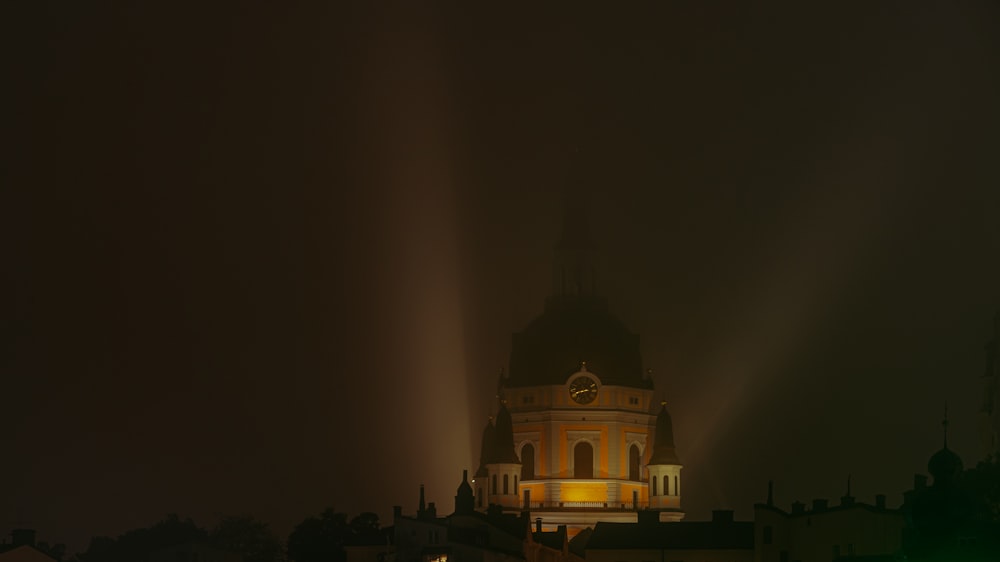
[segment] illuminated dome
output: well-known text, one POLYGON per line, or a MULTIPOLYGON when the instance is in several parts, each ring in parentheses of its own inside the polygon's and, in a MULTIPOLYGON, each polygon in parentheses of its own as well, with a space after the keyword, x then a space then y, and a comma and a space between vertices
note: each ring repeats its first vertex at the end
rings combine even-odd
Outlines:
POLYGON ((602 383, 648 389, 653 384, 643 373, 638 334, 634 334, 609 311, 605 298, 590 295, 572 296, 559 295, 548 298, 544 313, 531 322, 524 330, 513 335, 508 378, 504 384, 513 387, 554 384, 564 384, 569 376, 579 371, 582 362, 586 362, 587 370, 593 372, 602 383))

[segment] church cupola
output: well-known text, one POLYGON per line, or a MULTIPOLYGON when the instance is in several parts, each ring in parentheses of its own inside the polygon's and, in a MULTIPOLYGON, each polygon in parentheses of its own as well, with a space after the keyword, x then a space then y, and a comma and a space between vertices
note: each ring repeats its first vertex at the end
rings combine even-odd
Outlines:
POLYGON ((514 449, 513 430, 513 425, 510 414, 506 407, 505 401, 501 400, 499 411, 488 442, 484 433, 486 480, 488 504, 494 504, 506 507, 519 507, 518 479, 521 473, 521 463, 514 449))
POLYGON ((647 466, 649 482, 649 508, 660 511, 660 521, 674 521, 682 519, 684 514, 681 510, 680 501, 681 497, 680 493, 681 485, 680 473, 683 468, 677 455, 673 437, 672 420, 663 401, 656 421, 653 447, 649 462, 647 466))
POLYGON ((944 435, 943 442, 943 448, 932 455, 928 462, 927 468, 933 479, 933 486, 938 487, 945 487, 957 480, 964 468, 961 458, 955 453, 948 448, 947 437, 948 422, 946 409, 945 416, 942 425, 944 435))

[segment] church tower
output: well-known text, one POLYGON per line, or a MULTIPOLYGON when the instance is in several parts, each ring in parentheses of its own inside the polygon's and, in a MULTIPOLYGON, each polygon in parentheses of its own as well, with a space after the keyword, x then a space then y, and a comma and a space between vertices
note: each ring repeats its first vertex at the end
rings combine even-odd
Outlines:
POLYGON ((513 334, 509 367, 501 379, 501 404, 496 420, 484 428, 480 467, 474 479, 476 509, 484 510, 492 503, 511 511, 527 509, 549 530, 564 524, 571 535, 599 521, 635 522, 637 510, 651 508, 661 511, 661 517, 680 519, 680 465, 675 452, 671 421, 664 407, 656 417, 653 407, 653 383, 643 367, 638 338, 609 310, 607 299, 600 294, 593 241, 583 205, 577 200, 569 201, 562 232, 554 251, 552 289, 542 313, 522 330, 513 334), (669 480, 670 495, 650 496, 650 476, 655 468, 659 483, 669 480), (655 433, 662 447, 650 441, 655 433))
POLYGON ((672 421, 663 401, 656 422, 653 450, 651 457, 647 466, 649 487, 649 508, 660 512, 659 520, 664 521, 677 521, 683 518, 684 514, 680 507, 681 489, 680 473, 682 466, 676 452, 673 438, 672 421))
POLYGON ((521 475, 522 464, 514 450, 513 426, 510 414, 501 398, 500 406, 495 425, 492 430, 492 437, 484 464, 488 489, 486 493, 489 505, 497 505, 507 508, 520 508, 518 492, 518 480, 521 475))

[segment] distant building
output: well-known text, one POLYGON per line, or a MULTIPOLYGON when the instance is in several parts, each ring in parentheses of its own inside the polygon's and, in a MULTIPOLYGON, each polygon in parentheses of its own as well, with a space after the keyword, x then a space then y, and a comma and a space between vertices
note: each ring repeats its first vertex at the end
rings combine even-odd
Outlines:
POLYGON ((826 499, 814 499, 810 508, 799 502, 793 503, 790 511, 785 511, 773 505, 773 496, 769 488, 767 503, 755 504, 755 562, 830 562, 845 557, 877 559, 877 557, 893 557, 901 554, 904 517, 900 510, 887 508, 884 495, 878 495, 874 505, 857 502, 850 492, 850 485, 837 506, 829 506, 826 499))
POLYGON ((56 562, 55 559, 32 546, 26 545, 22 545, 0 553, 0 562, 56 562))
POLYGON ((656 511, 640 511, 637 523, 622 523, 598 522, 586 545, 586 562, 642 562, 657 561, 680 562, 750 562, 754 560, 754 523, 734 521, 732 511, 714 510, 712 521, 696 522, 690 521, 660 522, 656 511))
POLYGON ((346 562, 392 562, 395 558, 395 550, 393 542, 394 527, 385 527, 367 536, 352 538, 349 543, 344 545, 346 557, 346 562))
POLYGON ((562 545, 548 533, 531 533, 531 523, 527 513, 514 514, 505 512, 498 506, 494 506, 485 513, 475 510, 475 499, 466 470, 455 496, 455 511, 451 515, 439 517, 434 502, 425 503, 423 486, 420 487, 420 500, 416 516, 406 516, 398 505, 393 510, 394 560, 401 562, 444 562, 450 561, 471 562, 568 562, 565 527, 552 535, 562 536, 562 545))
POLYGON ((973 469, 966 471, 959 455, 949 449, 947 443, 947 420, 944 421, 945 434, 943 447, 929 458, 927 469, 934 481, 928 486, 926 476, 915 475, 913 489, 905 492, 902 509, 906 516, 906 528, 903 535, 905 552, 910 560, 944 561, 960 560, 964 562, 993 561, 1000 560, 1000 516, 997 511, 1000 492, 1000 467, 994 462, 982 462, 973 469))
POLYGON ((561 238, 555 250, 552 291, 541 314, 513 336, 508 372, 500 377, 498 388, 498 414, 483 429, 480 465, 473 479, 476 509, 485 513, 493 504, 512 514, 527 508, 536 517, 541 517, 546 531, 566 524, 570 537, 599 521, 635 522, 637 509, 654 509, 661 520, 680 520, 685 515, 681 507, 682 466, 673 442, 672 421, 662 401, 656 415, 652 378, 643 368, 638 337, 610 312, 606 299, 599 292, 593 246, 584 212, 567 213, 561 238))
POLYGON ((0 543, 0 562, 57 562, 57 558, 51 556, 46 552, 43 544, 36 544, 36 532, 31 529, 13 529, 11 533, 11 541, 0 543))

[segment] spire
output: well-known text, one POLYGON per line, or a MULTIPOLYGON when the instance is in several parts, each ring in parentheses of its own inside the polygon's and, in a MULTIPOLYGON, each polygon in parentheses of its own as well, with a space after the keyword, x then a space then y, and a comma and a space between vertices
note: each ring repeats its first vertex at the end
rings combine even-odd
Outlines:
MULTIPOLYGON (((986 378, 994 378, 1000 375, 1000 358, 997 357, 1000 355, 1000 310, 994 315, 994 333, 992 339, 985 345, 986 357, 986 368, 983 376, 986 378)), ((988 400, 993 399, 990 396, 988 400)))
POLYGON ((506 463, 521 464, 514 449, 513 426, 510 414, 506 407, 505 402, 501 400, 495 426, 493 430, 492 441, 488 457, 486 459, 486 464, 501 463, 506 463))
POLYGON ((588 193, 581 185, 569 185, 565 197, 562 231, 555 249, 552 296, 595 296, 597 291, 594 246, 588 213, 588 193))
POLYGON ((665 402, 661 402, 661 409, 657 417, 653 450, 650 460, 648 464, 653 465, 668 464, 672 465, 681 464, 676 452, 672 430, 672 420, 666 408, 665 402))
POLYGON ((506 377, 505 371, 503 367, 501 367, 498 375, 496 396, 498 400, 503 401, 505 394, 506 377))
POLYGON ((947 443, 947 431, 948 427, 947 408, 947 404, 945 404, 945 414, 942 422, 943 436, 943 448, 933 455, 928 462, 928 471, 934 479, 934 487, 946 486, 953 482, 963 470, 963 464, 960 457, 949 449, 947 443))
POLYGON ((947 402, 945 402, 944 411, 944 417, 942 421, 943 437, 943 448, 946 449, 948 448, 947 436, 949 423, 948 420, 948 413, 947 402))
POLYGON ((419 492, 418 515, 422 514, 426 511, 425 496, 424 486, 422 483, 420 486, 419 492))
POLYGON ((852 496, 851 489, 851 476, 850 473, 847 477, 846 493, 841 498, 841 506, 849 506, 854 505, 856 499, 852 496))
POLYGON ((483 431, 481 446, 480 462, 479 467, 475 473, 475 477, 479 477, 488 476, 487 465, 491 456, 491 450, 493 446, 494 438, 493 436, 494 432, 493 419, 491 415, 483 431))

